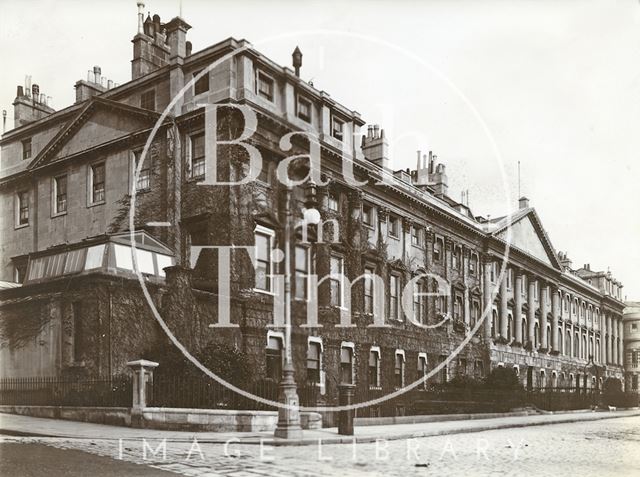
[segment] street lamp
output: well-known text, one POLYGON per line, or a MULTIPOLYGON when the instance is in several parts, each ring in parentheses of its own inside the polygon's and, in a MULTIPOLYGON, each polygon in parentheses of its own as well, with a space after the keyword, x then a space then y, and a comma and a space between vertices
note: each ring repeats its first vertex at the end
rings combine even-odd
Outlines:
MULTIPOLYGON (((279 386, 279 401, 286 406, 279 407, 277 426, 274 433, 274 437, 289 439, 302 439, 302 431, 299 410, 299 398, 297 392, 297 387, 294 376, 295 372, 292 359, 291 319, 291 231, 292 212, 291 207, 292 185, 285 183, 285 221, 283 230, 284 236, 283 244, 284 248, 284 289, 285 361, 279 386)), ((315 207, 315 184, 311 181, 307 186, 305 203, 306 207, 304 214, 305 222, 314 225, 320 223, 320 213, 315 207)))

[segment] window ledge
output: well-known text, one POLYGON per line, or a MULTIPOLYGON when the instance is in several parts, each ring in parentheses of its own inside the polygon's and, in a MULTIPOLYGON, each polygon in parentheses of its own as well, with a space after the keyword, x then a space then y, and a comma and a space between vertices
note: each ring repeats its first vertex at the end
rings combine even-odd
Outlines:
POLYGON ((24 223, 26 224, 19 224, 14 226, 14 229, 21 229, 29 226, 30 224, 28 223, 24 223))
POLYGON ((66 210, 64 211, 55 213, 51 215, 51 218, 55 218, 67 215, 67 211, 66 210))
POLYGON ((103 201, 89 203, 87 206, 89 208, 97 206, 99 206, 103 205, 107 202, 103 200, 103 201))
POLYGON ((252 290, 253 292, 265 295, 271 296, 275 296, 276 294, 276 293, 272 291, 253 288, 252 290))
POLYGON ((147 187, 149 188, 140 189, 136 189, 136 194, 142 194, 147 193, 151 191, 151 187, 147 187))

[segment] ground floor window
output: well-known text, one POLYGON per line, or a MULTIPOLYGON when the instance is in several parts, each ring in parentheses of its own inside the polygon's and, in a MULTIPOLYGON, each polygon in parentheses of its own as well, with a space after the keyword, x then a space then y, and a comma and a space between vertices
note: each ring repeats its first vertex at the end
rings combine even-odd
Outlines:
POLYGON ((321 344, 318 342, 309 342, 308 346, 307 355, 307 381, 313 383, 320 384, 321 380, 320 378, 321 368, 321 353, 322 355, 321 344))
POLYGON ((404 352, 401 350, 396 350, 395 356, 394 377, 394 384, 396 388, 400 388, 404 387, 404 383, 405 359, 404 352))
POLYGON ((371 348, 369 355, 369 371, 368 375, 370 388, 380 388, 380 353, 378 349, 371 348))
POLYGON ((282 338, 275 336, 269 336, 266 352, 266 374, 268 378, 279 382, 282 374, 282 368, 283 356, 282 352, 283 348, 282 338))
POLYGON ((353 384, 353 349, 354 348, 342 345, 341 349, 340 360, 340 377, 341 383, 348 384, 353 384))

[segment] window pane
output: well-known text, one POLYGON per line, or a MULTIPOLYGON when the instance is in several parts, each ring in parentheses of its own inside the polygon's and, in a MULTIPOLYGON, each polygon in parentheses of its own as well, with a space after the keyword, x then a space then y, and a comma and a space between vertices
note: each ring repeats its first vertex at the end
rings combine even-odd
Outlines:
POLYGON ((172 257, 160 254, 156 254, 156 257, 158 269, 158 275, 164 278, 165 274, 164 268, 168 267, 173 265, 173 261, 172 257))
POLYGON ((67 254, 66 265, 65 263, 64 274, 77 272, 81 270, 84 262, 84 255, 87 249, 79 249, 77 250, 69 251, 67 254))
POLYGON ((85 266, 85 270, 88 270, 102 267, 103 257, 104 256, 105 244, 102 244, 94 246, 88 248, 87 251, 85 266))
POLYGON ((115 255, 116 261, 116 267, 128 270, 133 270, 133 263, 131 249, 130 247, 118 244, 114 244, 115 255))
POLYGON ((141 273, 149 274, 153 275, 155 273, 153 261, 153 256, 152 252, 145 250, 136 249, 136 258, 138 268, 141 273))

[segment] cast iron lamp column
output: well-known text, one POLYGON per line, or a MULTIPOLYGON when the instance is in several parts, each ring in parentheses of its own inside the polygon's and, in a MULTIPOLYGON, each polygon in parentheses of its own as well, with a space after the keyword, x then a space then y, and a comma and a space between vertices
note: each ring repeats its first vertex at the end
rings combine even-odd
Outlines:
MULTIPOLYGON (((294 368, 292 358, 291 325, 291 222, 292 218, 291 205, 292 188, 288 183, 286 187, 284 237, 284 287, 285 361, 282 371, 281 381, 279 385, 279 402, 286 406, 279 407, 277 426, 274 433, 274 437, 288 439, 302 439, 302 431, 299 410, 299 398, 297 394, 297 387, 294 376, 294 368)), ((317 224, 320 220, 320 214, 315 208, 311 207, 305 210, 304 219, 306 224, 317 224)), ((314 204, 315 194, 315 184, 310 182, 307 191, 307 204, 314 204)))

